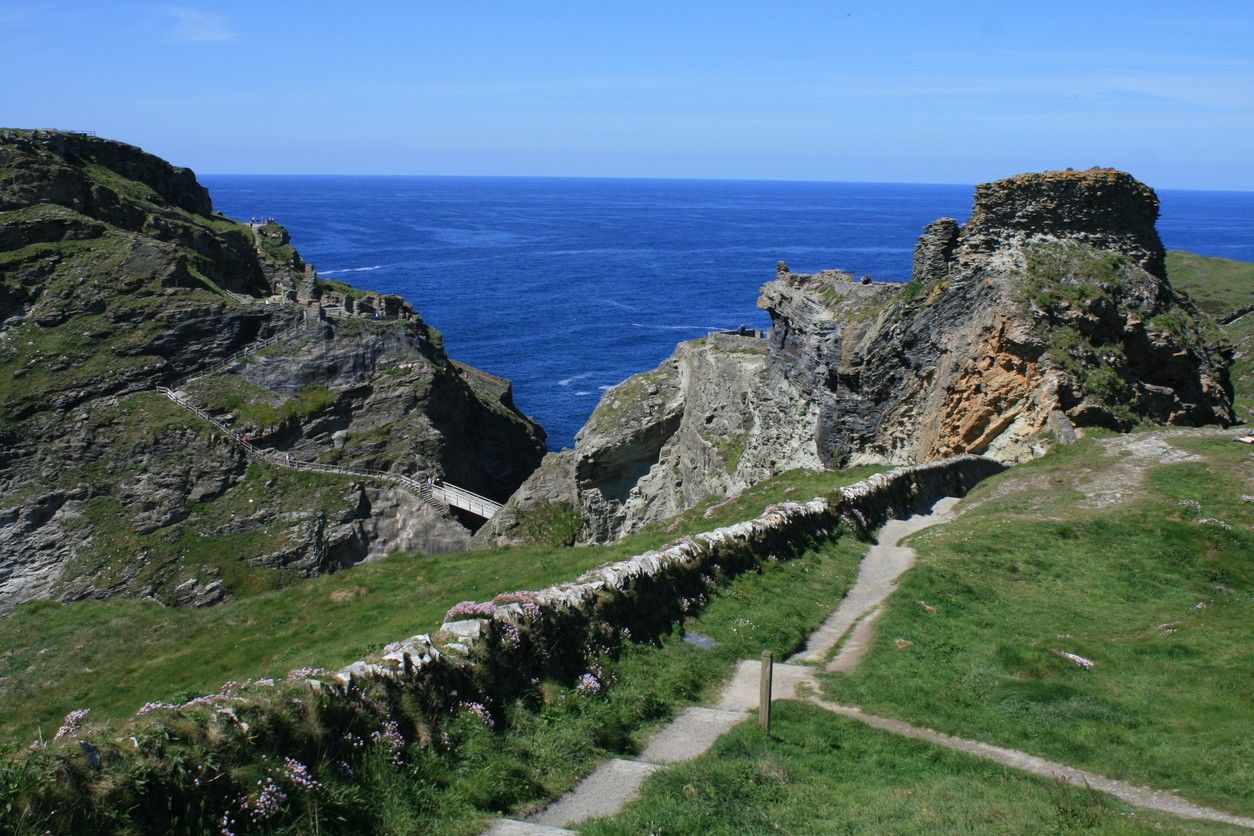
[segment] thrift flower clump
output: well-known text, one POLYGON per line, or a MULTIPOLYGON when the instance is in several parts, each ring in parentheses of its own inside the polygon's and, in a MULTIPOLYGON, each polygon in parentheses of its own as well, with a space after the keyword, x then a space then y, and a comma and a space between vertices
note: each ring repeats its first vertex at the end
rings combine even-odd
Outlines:
POLYGON ((260 823, 273 817, 281 811, 287 799, 287 795, 275 781, 273 777, 268 776, 264 781, 260 780, 257 782, 260 789, 255 798, 246 800, 246 806, 251 808, 250 817, 254 823, 260 823))
POLYGON ((303 763, 290 757, 285 757, 285 766, 287 777, 296 785, 307 791, 313 791, 322 787, 321 783, 314 778, 303 763))
POLYGON ((500 627, 502 645, 508 649, 513 649, 518 647, 521 643, 521 634, 517 627, 513 624, 505 623, 500 627))
POLYGON ((398 725, 394 720, 389 719, 383 722, 381 729, 372 732, 371 736, 372 740, 385 746, 390 752, 390 759, 393 765, 398 765, 402 763, 401 755, 405 742, 398 725))
POLYGON ((471 601, 462 601, 448 610, 444 618, 445 622, 474 618, 491 618, 495 611, 493 604, 487 602, 483 603, 471 601))
POLYGON ((64 719, 63 723, 54 736, 54 740, 59 740, 64 738, 77 737, 82 722, 91 709, 82 708, 84 709, 76 709, 68 713, 64 719))
POLYGON ((534 595, 538 593, 527 591, 516 591, 498 595, 493 599, 493 603, 498 605, 519 604, 525 619, 529 621, 538 621, 541 617, 542 613, 534 595))
POLYGON ((488 709, 480 703, 476 702, 463 702, 461 706, 472 712, 490 729, 494 729, 494 721, 488 709))
POLYGON ((178 708, 176 704, 158 701, 144 703, 135 713, 135 717, 139 717, 160 710, 164 710, 178 708))

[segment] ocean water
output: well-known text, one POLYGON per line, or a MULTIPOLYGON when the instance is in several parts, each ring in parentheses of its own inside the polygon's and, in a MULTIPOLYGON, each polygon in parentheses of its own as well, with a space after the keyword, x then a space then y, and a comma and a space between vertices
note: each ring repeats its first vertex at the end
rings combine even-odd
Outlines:
MULTIPOLYGON (((718 329, 767 326, 769 318, 755 306, 759 286, 771 279, 779 259, 800 273, 835 267, 885 280, 907 280, 915 241, 923 225, 946 214, 964 222, 970 211, 972 186, 734 181, 677 181, 517 178, 274 176, 202 176, 217 209, 237 219, 271 215, 289 228, 295 245, 320 274, 408 298, 425 319, 443 332, 450 356, 513 379, 517 405, 546 427, 550 450, 568 446, 605 389, 662 361, 679 342, 718 329)), ((1254 261, 1254 193, 1165 191, 1159 229, 1167 247, 1254 261)))

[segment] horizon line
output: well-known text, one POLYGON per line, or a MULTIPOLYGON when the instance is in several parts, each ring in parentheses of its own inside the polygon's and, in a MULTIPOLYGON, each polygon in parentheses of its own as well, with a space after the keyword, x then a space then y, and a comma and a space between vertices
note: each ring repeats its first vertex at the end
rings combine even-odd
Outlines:
MULTIPOLYGON (((512 180, 571 180, 724 183, 775 183, 829 185, 887 185, 957 187, 972 189, 981 184, 1016 176, 1020 174, 1041 172, 1021 172, 975 183, 931 181, 853 180, 827 180, 796 178, 677 177, 633 175, 557 175, 467 174, 363 173, 263 172, 196 171, 196 177, 262 177, 285 178, 291 177, 368 178, 485 179, 512 180)), ((1208 193, 1226 193, 1245 194, 1254 193, 1254 187, 1225 189, 1165 186, 1161 187, 1149 186, 1156 191, 1182 191, 1208 193)))

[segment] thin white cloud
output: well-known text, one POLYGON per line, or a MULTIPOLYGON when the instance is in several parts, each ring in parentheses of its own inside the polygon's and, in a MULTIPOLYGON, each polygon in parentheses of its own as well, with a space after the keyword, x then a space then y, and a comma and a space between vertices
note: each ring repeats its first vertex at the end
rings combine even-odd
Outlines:
POLYGON ((168 25, 166 36, 169 40, 180 42, 198 42, 205 43, 231 41, 237 36, 223 16, 218 14, 182 6, 165 5, 156 7, 156 11, 165 18, 168 25))

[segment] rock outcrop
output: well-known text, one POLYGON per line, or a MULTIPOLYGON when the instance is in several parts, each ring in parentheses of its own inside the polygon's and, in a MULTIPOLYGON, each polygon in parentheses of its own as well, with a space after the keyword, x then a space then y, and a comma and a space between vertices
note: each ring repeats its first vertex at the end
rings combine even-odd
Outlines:
POLYGON ((476 536, 483 542, 512 542, 531 504, 560 503, 579 513, 583 540, 602 543, 715 496, 725 495, 792 467, 831 467, 873 463, 914 464, 963 453, 985 454, 1004 462, 1024 461, 1088 425, 1124 430, 1145 421, 1163 424, 1231 423, 1234 419, 1226 346, 1210 343, 1192 305, 1174 292, 1164 275, 1164 250, 1154 228, 1159 203, 1152 190, 1125 173, 1107 169, 1019 175, 977 187, 971 220, 964 226, 947 217, 926 226, 915 250, 912 280, 906 285, 860 281, 838 270, 796 275, 782 263, 758 300, 773 320, 766 342, 720 335, 684 345, 656 370, 630 379, 607 393, 569 450, 519 491, 494 523, 476 536))
POLYGON ((437 333, 403 300, 320 280, 292 246, 282 226, 241 224, 213 212, 209 196, 191 174, 129 145, 76 133, 0 130, 0 614, 26 599, 132 595, 197 606, 401 549, 450 550, 465 547, 471 532, 461 521, 388 484, 254 465, 209 423, 154 391, 157 385, 182 387, 189 398, 262 446, 306 460, 449 480, 490 497, 505 498, 532 472, 543 454, 543 432, 513 407, 507 383, 448 360, 437 333))
POLYGON ((476 537, 479 543, 510 543, 522 540, 519 528, 533 508, 557 505, 577 512, 582 522, 580 542, 609 542, 648 523, 668 518, 710 496, 732 494, 786 469, 821 466, 810 431, 816 416, 800 390, 785 377, 773 371, 766 341, 756 336, 716 333, 680 344, 675 353, 654 371, 632 377, 607 391, 575 440, 575 449, 552 455, 476 537))
POLYGON ((1022 175, 979 186, 970 222, 961 228, 949 218, 928 225, 916 249, 914 275, 907 286, 857 284, 845 274, 785 275, 764 287, 759 304, 772 315, 771 346, 778 369, 803 387, 819 406, 816 439, 820 457, 828 464, 926 461, 962 452, 985 453, 1008 462, 1042 453, 1052 435, 1095 424, 1124 431, 1142 420, 1162 424, 1231 423, 1233 417, 1224 346, 1209 344, 1193 307, 1174 293, 1165 276, 1163 249, 1153 225, 1159 204, 1152 190, 1121 171, 1094 169, 1022 175))

